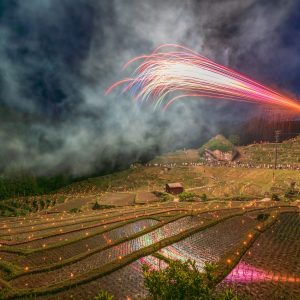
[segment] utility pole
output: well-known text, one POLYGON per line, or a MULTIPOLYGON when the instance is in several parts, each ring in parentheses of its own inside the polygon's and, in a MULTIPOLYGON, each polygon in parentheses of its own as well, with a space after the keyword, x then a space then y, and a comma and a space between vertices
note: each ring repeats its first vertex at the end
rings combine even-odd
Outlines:
POLYGON ((281 132, 281 130, 276 130, 275 133, 275 160, 273 174, 273 182, 275 179, 275 170, 277 169, 277 165, 278 151, 278 147, 279 139, 281 132))

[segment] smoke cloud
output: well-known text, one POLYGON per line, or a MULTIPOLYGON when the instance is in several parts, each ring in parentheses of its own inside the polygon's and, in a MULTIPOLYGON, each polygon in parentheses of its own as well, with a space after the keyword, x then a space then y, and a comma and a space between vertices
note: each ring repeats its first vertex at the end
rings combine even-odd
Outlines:
POLYGON ((124 166, 135 160, 150 157, 156 153, 189 146, 199 146, 202 141, 223 130, 222 124, 229 121, 237 122, 248 116, 249 109, 256 111, 253 105, 218 102, 208 102, 188 99, 177 103, 166 112, 153 111, 151 107, 140 107, 127 95, 112 94, 104 97, 105 89, 129 71, 120 71, 123 64, 132 57, 149 52, 159 45, 165 43, 183 44, 219 62, 241 71, 267 84, 275 84, 296 93, 300 67, 299 48, 299 33, 292 22, 296 10, 296 0, 268 1, 247 0, 243 1, 235 0, 217 1, 169 0, 165 1, 153 0, 142 1, 138 0, 44 0, 12 1, 1 1, 0 30, 0 170, 5 173, 15 169, 27 170, 39 174, 53 174, 63 171, 79 176, 117 166, 124 166))

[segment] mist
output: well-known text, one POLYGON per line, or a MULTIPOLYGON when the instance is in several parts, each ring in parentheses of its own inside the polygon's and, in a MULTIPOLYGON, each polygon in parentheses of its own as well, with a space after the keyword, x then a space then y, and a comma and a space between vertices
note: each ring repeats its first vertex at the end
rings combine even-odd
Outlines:
POLYGON ((129 95, 116 92, 104 97, 105 89, 116 81, 130 74, 130 70, 122 70, 122 65, 135 56, 150 52, 162 43, 182 44, 201 53, 218 62, 240 71, 266 84, 274 85, 297 95, 300 65, 299 48, 299 28, 291 20, 297 19, 297 0, 280 1, 230 0, 226 1, 142 0, 34 0, 20 1, 5 0, 0 2, 0 142, 0 171, 5 174, 19 169, 42 175, 56 174, 60 172, 67 172, 75 176, 81 176, 111 168, 126 166, 131 162, 141 159, 147 159, 158 153, 185 147, 196 147, 213 135, 223 131, 223 123, 236 124, 256 114, 256 106, 249 104, 228 103, 224 101, 186 100, 176 103, 165 112, 137 105, 129 95))

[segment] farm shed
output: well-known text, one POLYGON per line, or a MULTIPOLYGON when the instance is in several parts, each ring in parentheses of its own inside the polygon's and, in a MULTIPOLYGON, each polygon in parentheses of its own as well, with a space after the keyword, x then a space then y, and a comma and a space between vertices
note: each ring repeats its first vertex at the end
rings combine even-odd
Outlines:
POLYGON ((184 189, 182 184, 177 182, 178 183, 167 183, 166 186, 166 192, 173 194, 179 194, 183 192, 184 190, 184 189))

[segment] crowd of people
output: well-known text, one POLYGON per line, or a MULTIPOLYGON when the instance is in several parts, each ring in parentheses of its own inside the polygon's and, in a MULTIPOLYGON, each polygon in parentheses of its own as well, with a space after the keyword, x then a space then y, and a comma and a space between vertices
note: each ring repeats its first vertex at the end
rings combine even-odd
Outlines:
MULTIPOLYGON (((273 169, 275 168, 275 164, 265 164, 267 163, 261 164, 253 163, 238 161, 204 161, 202 162, 187 162, 177 163, 173 162, 163 163, 147 163, 143 166, 150 167, 172 168, 178 166, 203 166, 224 167, 238 168, 259 169, 273 169)), ((300 170, 300 165, 288 164, 278 164, 277 163, 276 168, 277 169, 299 170, 300 170)))

